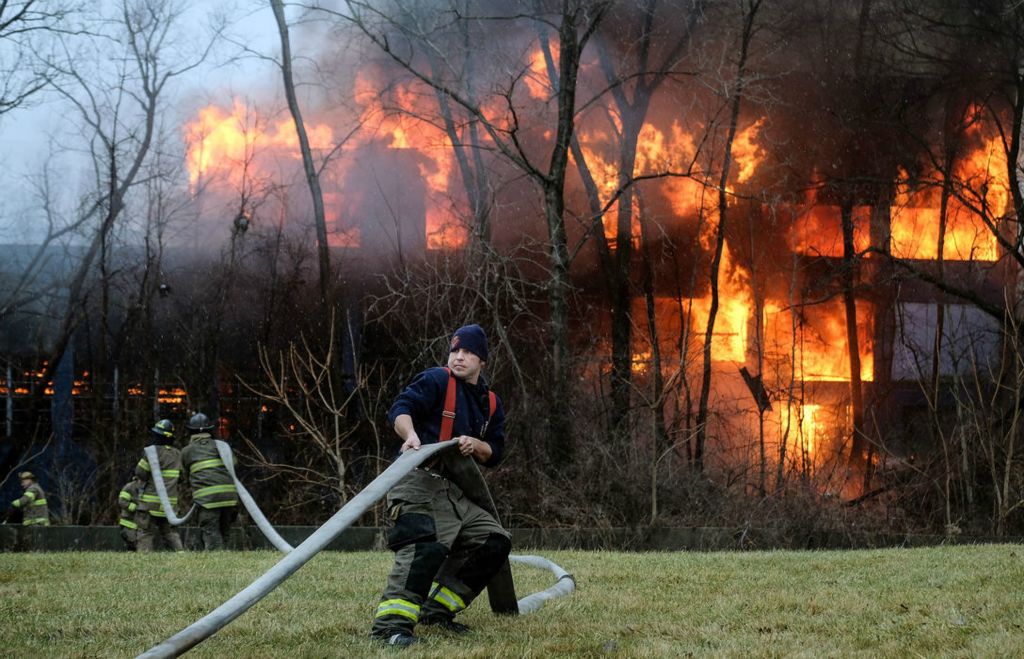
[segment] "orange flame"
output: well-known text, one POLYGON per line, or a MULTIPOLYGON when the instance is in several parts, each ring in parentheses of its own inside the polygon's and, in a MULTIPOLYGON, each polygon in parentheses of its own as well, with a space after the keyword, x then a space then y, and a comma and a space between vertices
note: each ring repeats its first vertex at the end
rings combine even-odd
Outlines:
MULTIPOLYGON (((998 259, 998 242, 992 227, 985 222, 1000 222, 1010 202, 1006 154, 999 136, 985 137, 982 123, 973 123, 965 133, 980 146, 958 161, 953 175, 959 195, 948 199, 942 257, 946 260, 994 261, 998 259)), ((938 193, 942 186, 938 176, 920 189, 912 191, 907 173, 901 171, 896 181, 896 196, 890 212, 890 250, 894 256, 909 259, 937 260, 941 221, 938 193)), ((842 238, 839 208, 832 206, 811 206, 798 212, 787 237, 792 250, 804 254, 834 257, 842 256, 842 238)), ((855 249, 862 253, 870 244, 870 207, 862 206, 854 208, 855 249)))
MULTIPOLYGON (((418 91, 412 84, 397 85, 389 90, 389 101, 398 107, 386 108, 376 81, 360 72, 356 77, 356 99, 362 108, 362 123, 372 128, 366 133, 386 142, 389 149, 414 151, 419 155, 418 168, 427 188, 428 199, 426 206, 426 241, 428 249, 457 249, 466 245, 469 232, 450 204, 452 198, 461 198, 464 194, 452 186, 455 161, 452 142, 447 133, 437 125, 419 118, 424 112, 419 108, 426 99, 434 99, 433 94, 424 89, 418 91)), ((352 148, 362 145, 356 142, 352 148)))
MULTIPOLYGON (((795 379, 806 381, 850 381, 849 343, 847 334, 846 317, 840 301, 834 301, 803 308, 799 325, 794 330, 792 312, 776 303, 767 303, 764 310, 765 352, 768 359, 778 364, 783 371, 792 356, 792 374, 795 379)), ((870 340, 870 330, 873 320, 868 303, 857 303, 857 328, 861 381, 873 380, 873 352, 870 340)))
MULTIPOLYGON (((443 130, 428 122, 418 119, 417 103, 428 97, 408 85, 391 88, 388 99, 398 106, 399 112, 385 108, 377 83, 361 72, 355 78, 355 99, 362 107, 361 121, 369 128, 346 145, 346 151, 354 151, 371 141, 381 141, 387 149, 416 151, 419 170, 428 192, 425 236, 428 249, 457 248, 466 245, 468 231, 455 212, 450 200, 459 197, 459 191, 451 189, 451 175, 455 166, 451 142, 443 130)), ((269 124, 259 113, 236 99, 230 111, 216 105, 201 108, 196 119, 184 126, 188 148, 186 160, 193 191, 202 183, 224 188, 231 192, 242 190, 248 180, 276 180, 280 178, 279 163, 281 158, 297 161, 300 157, 296 132, 290 118, 269 124)), ((359 247, 361 238, 359 226, 346 225, 344 221, 344 198, 331 189, 332 177, 344 176, 344 168, 360 166, 341 158, 340 172, 324 170, 322 181, 330 244, 336 247, 359 247)), ((334 132, 326 123, 308 122, 306 126, 312 149, 330 149, 334 144, 334 132)))
MULTIPOLYGON (((727 243, 723 251, 719 281, 719 300, 712 337, 712 352, 717 360, 739 362, 745 361, 748 344, 749 324, 752 315, 753 303, 748 272, 733 261, 727 243)), ((691 323, 694 331, 703 336, 706 332, 710 311, 711 299, 710 295, 692 300, 691 323)))
MULTIPOLYGON (((947 203, 946 224, 943 240, 943 260, 957 260, 994 261, 998 259, 998 242, 992 230, 986 223, 980 211, 996 222, 1001 218, 1009 202, 1005 153, 998 139, 982 140, 981 146, 958 163, 954 177, 963 184, 962 194, 972 206, 955 196, 951 196, 947 203)), ((908 176, 902 172, 897 184, 897 195, 893 210, 891 251, 895 256, 912 259, 937 259, 940 227, 940 204, 935 194, 928 195, 927 189, 915 193, 909 189, 908 176)), ((937 182, 931 189, 937 191, 940 187, 937 182)), ((976 125, 971 131, 981 130, 976 125)))
POLYGON ((766 119, 762 118, 738 133, 733 143, 733 155, 738 167, 737 179, 739 183, 744 183, 750 180, 767 155, 761 147, 755 141, 766 119))
MULTIPOLYGON (((530 54, 528 66, 523 79, 526 85, 530 97, 539 100, 546 100, 555 93, 548 74, 548 65, 540 45, 530 54)), ((556 70, 558 66, 558 44, 549 42, 553 63, 556 70)))
MULTIPOLYGON (((814 256, 843 257, 843 240, 841 211, 838 206, 815 205, 800 209, 787 235, 789 245, 794 252, 814 256)), ((870 245, 870 218, 871 208, 867 206, 855 206, 852 210, 854 249, 857 253, 863 253, 870 245)))
MULTIPOLYGON (((222 178, 236 189, 241 187, 250 167, 258 166, 254 162, 262 150, 299 160, 298 137, 292 119, 279 120, 270 129, 256 111, 249 108, 239 99, 235 99, 230 113, 216 104, 200 109, 197 118, 185 126, 185 139, 188 146, 186 161, 191 185, 194 190, 202 178, 222 178)), ((329 149, 333 143, 333 132, 328 125, 309 123, 306 127, 311 149, 329 149)))

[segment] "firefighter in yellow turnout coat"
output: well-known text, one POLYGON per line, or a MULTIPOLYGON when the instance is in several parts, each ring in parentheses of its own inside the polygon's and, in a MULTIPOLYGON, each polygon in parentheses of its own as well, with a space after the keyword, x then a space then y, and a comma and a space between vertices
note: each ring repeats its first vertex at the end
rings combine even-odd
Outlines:
POLYGON ((22 496, 11 503, 12 507, 23 511, 22 525, 27 526, 49 526, 48 506, 45 494, 36 481, 35 475, 30 472, 26 471, 19 474, 19 478, 24 492, 22 496))
POLYGON ((138 536, 137 530, 139 525, 134 521, 144 484, 137 478, 133 478, 121 488, 118 497, 119 518, 118 522, 121 536, 126 551, 136 551, 138 536))
MULTIPOLYGON (((178 498, 178 483, 181 472, 180 452, 170 444, 156 444, 159 465, 151 465, 145 456, 138 462, 134 475, 145 484, 134 520, 138 527, 137 550, 141 552, 152 551, 154 530, 160 534, 166 544, 175 551, 184 551, 178 532, 169 522, 163 509, 153 481, 152 472, 154 468, 159 469, 172 507, 176 507, 178 498)), ((150 432, 158 441, 173 442, 174 434, 173 425, 167 418, 157 422, 150 432)))
POLYGON ((207 550, 224 549, 226 538, 237 515, 237 490, 233 480, 220 456, 210 431, 215 427, 205 414, 197 413, 187 422, 187 428, 193 431, 190 443, 182 451, 183 476, 191 485, 193 501, 198 505, 197 515, 204 546, 207 550))

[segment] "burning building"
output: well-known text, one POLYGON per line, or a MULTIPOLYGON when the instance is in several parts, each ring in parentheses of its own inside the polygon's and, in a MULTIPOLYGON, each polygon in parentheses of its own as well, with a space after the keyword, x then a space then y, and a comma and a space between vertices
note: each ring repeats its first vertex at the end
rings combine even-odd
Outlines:
MULTIPOLYGON (((324 85, 304 98, 305 124, 318 170, 336 287, 357 299, 385 276, 481 254, 517 266, 542 294, 511 322, 539 361, 552 364, 564 345, 532 350, 552 335, 563 266, 571 295, 569 346, 582 379, 571 379, 581 424, 676 462, 735 472, 762 493, 798 478, 853 497, 870 487, 871 472, 888 460, 905 461, 935 448, 939 415, 958 379, 999 370, 1016 304, 1019 270, 1016 112, 1024 101, 1003 98, 1006 88, 972 47, 996 58, 996 44, 980 44, 969 15, 955 34, 887 5, 885 16, 874 21, 870 5, 833 7, 823 16, 815 3, 752 3, 611 3, 605 13, 554 14, 532 21, 481 2, 478 14, 399 6, 380 26, 319 16, 345 39, 308 41, 324 85), (925 42, 964 56, 941 61, 909 48, 925 42), (576 20, 574 32, 549 27, 576 20), (346 47, 358 40, 369 52, 346 47)), ((190 196, 198 218, 192 247, 212 247, 272 281, 220 287, 251 314, 253 343, 294 330, 273 305, 311 285, 309 263, 298 264, 288 285, 282 284, 283 236, 311 254, 317 240, 294 127, 267 99, 227 99, 195 110, 182 128, 190 196), (251 219, 246 234, 229 220, 251 219)))
MULTIPOLYGON (((952 100, 943 114, 911 78, 873 80, 877 93, 929 115, 909 126, 875 109, 845 110, 845 116, 808 114, 854 82, 838 75, 826 84, 806 75, 759 87, 793 97, 787 108, 722 94, 695 84, 671 84, 667 73, 643 73, 639 82, 619 83, 608 71, 631 64, 621 40, 646 43, 653 57, 671 55, 680 35, 666 28, 642 35, 622 25, 604 30, 578 72, 580 88, 595 93, 578 112, 566 186, 567 207, 580 221, 569 224, 573 282, 586 295, 579 323, 599 330, 579 333, 578 350, 594 352, 592 379, 637 392, 611 413, 636 415, 652 385, 668 439, 682 457, 707 450, 709 462, 768 461, 774 474, 836 471, 841 481, 887 453, 912 454, 923 442, 906 411, 926 406, 920 382, 947 380, 968 366, 984 369, 998 355, 1000 323, 976 306, 951 297, 934 283, 953 281, 997 307, 1016 275, 1002 268, 1004 222, 1013 212, 1005 144, 1000 137, 1001 111, 952 100), (927 144, 902 154, 909 141, 936 137, 935 116, 956 146, 946 163, 932 162, 927 144), (712 418, 696 418, 703 370, 714 384, 706 402, 712 418), (738 110, 732 135, 719 117, 734 101, 738 110), (692 442, 698 427, 709 434, 698 447, 692 442), (870 135, 869 123, 892 120, 870 135), (824 137, 800 123, 809 118, 824 137)), ((502 63, 521 53, 521 76, 474 104, 445 96, 401 67, 369 63, 347 78, 353 107, 346 116, 325 108, 310 121, 315 149, 324 159, 325 202, 332 246, 374 271, 466 247, 475 233, 506 254, 529 237, 545 242, 540 197, 515 159, 540 158, 550 141, 559 54, 557 43, 519 30, 501 35, 502 63), (521 153, 509 158, 501 138, 520 131, 521 153), (342 141, 337 136, 353 123, 362 127, 342 141), (479 233, 482 206, 489 222, 486 234, 479 233)), ((237 104, 203 109, 187 128, 193 186, 205 181, 223 198, 250 196, 260 181, 289 181, 293 190, 280 209, 263 200, 263 217, 308 214, 295 187, 298 155, 288 126, 248 117, 237 104)), ((732 84, 756 71, 740 68, 722 79, 732 84)), ((496 63, 478 74, 497 88, 496 63)))

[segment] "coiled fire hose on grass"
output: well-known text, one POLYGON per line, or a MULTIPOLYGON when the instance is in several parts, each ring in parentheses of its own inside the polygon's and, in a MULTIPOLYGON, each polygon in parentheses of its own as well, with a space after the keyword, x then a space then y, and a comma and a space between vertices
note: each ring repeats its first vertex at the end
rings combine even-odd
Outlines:
MULTIPOLYGON (((248 586, 208 614, 191 625, 140 655, 138 659, 176 657, 214 634, 254 605, 322 550, 361 515, 378 501, 408 473, 438 453, 457 445, 453 442, 426 445, 416 451, 406 451, 365 488, 361 491, 304 541, 248 586)), ((519 614, 537 611, 546 600, 566 595, 574 591, 575 583, 571 576, 552 562, 537 556, 510 556, 509 560, 552 570, 557 579, 556 583, 547 589, 518 600, 519 614)), ((161 491, 163 482, 154 478, 161 491)), ((161 502, 167 498, 165 489, 161 502)))

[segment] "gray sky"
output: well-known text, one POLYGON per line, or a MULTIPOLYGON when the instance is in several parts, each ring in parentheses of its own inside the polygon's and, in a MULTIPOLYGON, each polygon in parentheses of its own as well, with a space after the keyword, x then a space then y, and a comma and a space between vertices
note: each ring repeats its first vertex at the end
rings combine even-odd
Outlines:
MULTIPOLYGON (((0 115, 0 213, 0 242, 18 242, 31 237, 34 222, 25 211, 39 205, 32 198, 27 178, 37 178, 48 159, 63 191, 70 197, 90 184, 91 170, 82 153, 84 146, 80 133, 71 122, 77 118, 68 103, 51 94, 36 96, 30 106, 0 115)), ((220 100, 230 108, 232 96, 257 99, 264 103, 280 97, 277 70, 268 62, 244 55, 229 64, 224 63, 241 49, 225 41, 208 62, 179 79, 164 98, 163 120, 172 128, 190 119, 192 108, 220 100)), ((260 0, 243 0, 230 7, 231 18, 228 36, 253 50, 277 57, 280 48, 274 18, 267 2, 260 0)), ((193 2, 187 18, 192 38, 198 40, 205 30, 208 11, 223 10, 225 3, 193 2)), ((121 4, 105 0, 110 7, 121 4)))

